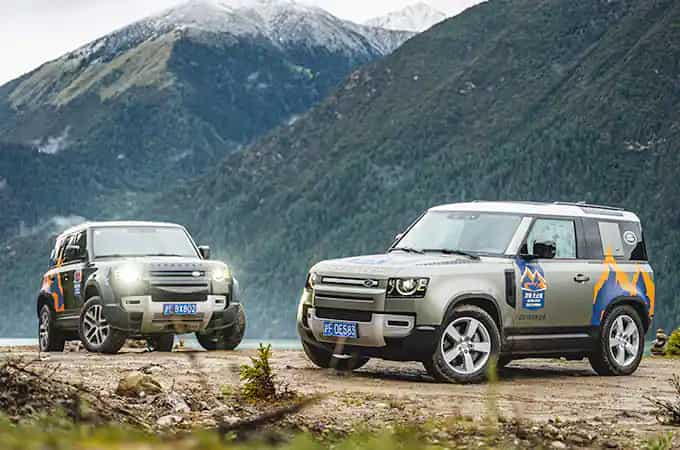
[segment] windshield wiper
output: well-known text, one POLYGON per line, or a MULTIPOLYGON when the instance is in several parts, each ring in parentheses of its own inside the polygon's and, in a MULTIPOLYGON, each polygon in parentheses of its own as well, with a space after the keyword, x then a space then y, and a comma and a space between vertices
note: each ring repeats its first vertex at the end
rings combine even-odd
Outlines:
POLYGON ((184 257, 184 255, 175 254, 163 253, 158 253, 154 254, 148 254, 143 256, 158 257, 184 257))
POLYGON ((396 247, 389 250, 388 253, 399 250, 409 253, 425 254, 424 253, 424 251, 419 250, 409 247, 396 247))
POLYGON ((457 255, 469 257, 471 259, 475 260, 479 260, 481 259, 478 255, 464 251, 460 250, 446 249, 427 249, 423 251, 426 252, 439 252, 448 255, 457 255))

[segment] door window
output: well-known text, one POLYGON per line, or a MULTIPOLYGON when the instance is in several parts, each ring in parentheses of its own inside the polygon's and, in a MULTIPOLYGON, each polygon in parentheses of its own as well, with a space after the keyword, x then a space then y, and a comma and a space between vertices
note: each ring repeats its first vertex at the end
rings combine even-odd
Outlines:
POLYGON ((81 232, 70 236, 65 240, 66 244, 66 248, 64 252, 64 264, 67 264, 75 262, 82 261, 83 259, 81 255, 83 255, 86 247, 85 238, 85 232, 81 232), (77 247, 81 250, 77 251, 65 251, 70 247, 77 247))
POLYGON ((65 250, 69 237, 63 237, 59 239, 58 238, 53 249, 50 256, 49 266, 52 268, 63 263, 63 257, 65 250))
POLYGON ((556 245, 556 254, 555 259, 576 259, 576 238, 574 222, 570 220, 548 219, 537 219, 527 239, 527 254, 534 254, 534 243, 538 242, 553 241, 556 245))

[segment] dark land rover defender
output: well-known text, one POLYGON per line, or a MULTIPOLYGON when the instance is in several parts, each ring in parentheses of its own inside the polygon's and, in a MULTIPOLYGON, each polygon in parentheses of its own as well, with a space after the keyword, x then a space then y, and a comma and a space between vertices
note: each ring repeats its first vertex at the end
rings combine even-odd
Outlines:
POLYGON ((238 284, 225 263, 210 260, 209 247, 197 247, 185 228, 175 224, 136 222, 104 222, 83 224, 68 230, 58 236, 50 258, 49 269, 43 278, 37 301, 39 325, 39 342, 41 351, 62 351, 66 340, 79 339, 90 352, 117 353, 128 338, 146 339, 153 351, 172 351, 175 334, 194 332, 201 346, 208 350, 233 349, 239 345, 244 335, 246 320, 239 298, 238 284))

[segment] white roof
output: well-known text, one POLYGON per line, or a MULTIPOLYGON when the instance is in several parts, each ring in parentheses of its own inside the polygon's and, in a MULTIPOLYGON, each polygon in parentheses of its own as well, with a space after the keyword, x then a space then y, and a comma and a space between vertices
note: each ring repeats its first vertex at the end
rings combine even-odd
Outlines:
POLYGON ((512 213, 526 215, 553 216, 582 217, 589 217, 610 220, 639 222, 639 218, 633 213, 615 208, 598 205, 592 205, 584 203, 568 203, 510 202, 477 201, 473 202, 448 204, 434 207, 429 211, 459 211, 482 212, 495 212, 512 213))
POLYGON ((184 228, 180 225, 172 223, 159 222, 137 221, 110 221, 106 222, 86 222, 68 229, 61 233, 60 235, 69 234, 86 229, 96 227, 167 227, 184 228))

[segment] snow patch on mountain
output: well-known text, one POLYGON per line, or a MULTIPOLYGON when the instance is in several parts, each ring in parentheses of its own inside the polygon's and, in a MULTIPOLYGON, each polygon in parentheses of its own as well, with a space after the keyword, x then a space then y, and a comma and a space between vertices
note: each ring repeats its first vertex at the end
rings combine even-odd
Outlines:
POLYGON ((323 47, 336 51, 364 51, 377 50, 383 54, 389 53, 411 36, 403 33, 396 35, 392 32, 388 33, 341 19, 318 7, 297 2, 293 0, 192 0, 146 20, 153 29, 162 30, 188 28, 220 33, 227 33, 237 36, 261 36, 280 46, 304 44, 313 47, 323 47))
POLYGON ((434 25, 446 19, 448 15, 422 2, 405 7, 400 10, 392 12, 386 15, 378 17, 368 20, 365 24, 369 26, 393 30, 403 30, 415 32, 422 32, 430 28, 434 25))
MULTIPOLYGON (((336 17, 321 8, 300 3, 294 0, 191 0, 125 27, 44 65, 26 76, 9 95, 10 104, 17 110, 28 105, 36 108, 47 102, 60 107, 95 89, 103 102, 133 88, 155 86, 161 89, 171 86, 174 81, 165 68, 176 41, 185 37, 213 45, 228 45, 239 39, 251 39, 262 40, 285 51, 298 52, 302 47, 346 55, 352 60, 363 61, 390 53, 416 33, 405 31, 397 31, 356 24, 336 17)), ((62 150, 57 141, 44 148, 47 153, 62 150)), ((258 89, 266 88, 265 84, 259 84, 258 89)))
POLYGON ((238 37, 262 37, 283 48, 301 44, 313 47, 324 47, 333 51, 390 53, 415 33, 382 29, 371 26, 361 25, 335 17, 324 9, 292 0, 190 0, 177 6, 135 23, 80 48, 64 58, 81 61, 85 60, 89 63, 107 62, 124 52, 144 42, 172 32, 183 34, 188 30, 230 35, 238 37))

